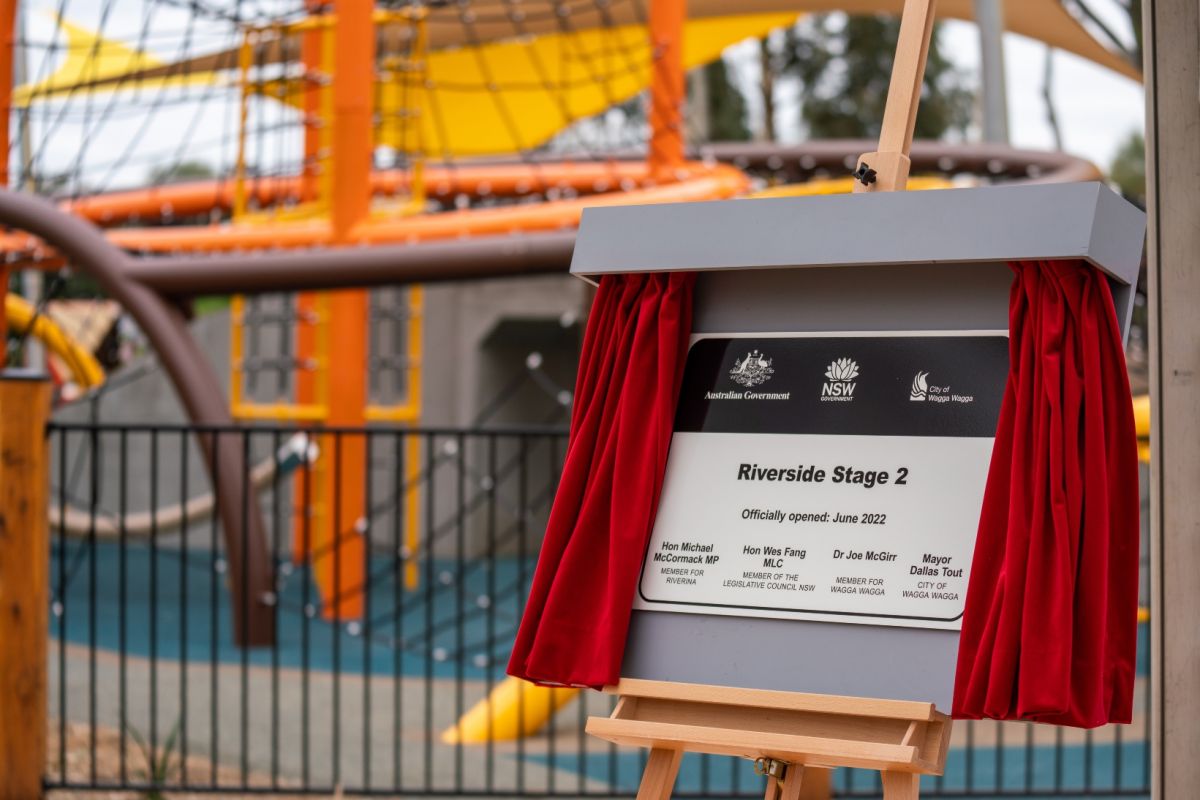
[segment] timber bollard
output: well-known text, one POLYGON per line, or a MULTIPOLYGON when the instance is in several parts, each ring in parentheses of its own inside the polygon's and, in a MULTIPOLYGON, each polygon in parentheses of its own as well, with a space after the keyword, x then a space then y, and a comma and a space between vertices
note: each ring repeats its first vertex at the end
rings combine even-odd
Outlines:
POLYGON ((0 800, 25 800, 42 797, 46 753, 49 578, 49 535, 47 513, 49 464, 46 432, 51 400, 51 386, 44 378, 17 377, 12 372, 0 374, 0 800))

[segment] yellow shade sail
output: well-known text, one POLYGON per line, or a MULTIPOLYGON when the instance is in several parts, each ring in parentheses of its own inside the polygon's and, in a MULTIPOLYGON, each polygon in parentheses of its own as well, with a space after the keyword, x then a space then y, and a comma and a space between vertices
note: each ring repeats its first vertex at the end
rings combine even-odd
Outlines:
POLYGON ((154 91, 185 85, 210 85, 218 78, 214 72, 184 74, 183 69, 175 68, 147 52, 133 49, 119 41, 103 38, 94 32, 60 18, 57 23, 66 40, 62 50, 66 55, 54 73, 42 80, 14 88, 12 99, 13 107, 23 108, 39 100, 85 94, 94 87, 137 89, 141 91, 154 91), (145 76, 151 70, 165 71, 161 76, 145 76))
MULTIPOLYGON (((650 57, 644 20, 634 18, 636 8, 627 4, 575 4, 567 24, 553 15, 531 16, 515 26, 506 0, 473 0, 476 23, 464 26, 447 6, 427 9, 427 48, 420 80, 382 80, 376 93, 377 143, 407 151, 419 150, 436 157, 503 154, 537 148, 572 123, 636 96, 649 82, 650 57)), ((187 85, 238 85, 238 49, 218 51, 170 63, 62 20, 67 55, 54 73, 37 83, 16 88, 12 101, 17 108, 42 99, 125 89, 152 91, 187 85)), ((900 13, 901 0, 689 0, 684 52, 686 69, 710 62, 732 44, 794 23, 798 11, 844 11, 857 14, 900 13)), ((1056 0, 1006 0, 1007 30, 1037 39, 1139 80, 1137 67, 1100 45, 1056 0)), ((297 58, 301 26, 259 34, 242 59, 259 69, 297 58)), ((275 81, 259 72, 249 84, 250 90, 299 108, 303 80, 275 81)), ((943 17, 972 20, 972 0, 941 0, 937 13, 943 17)), ((390 27, 410 25, 380 13, 378 24, 385 50, 390 27)), ((313 24, 331 20, 314 16, 313 24)))
MULTIPOLYGON (((422 81, 381 80, 376 95, 376 143, 408 151, 418 149, 437 157, 508 154, 538 147, 575 121, 595 115, 638 94, 649 84, 650 56, 646 28, 640 25, 621 25, 513 39, 467 47, 449 47, 427 53, 422 81), (421 126, 419 139, 413 132, 413 119, 421 126)), ((14 105, 21 106, 39 99, 126 88, 147 91, 192 84, 236 85, 235 58, 223 69, 216 69, 220 53, 187 63, 168 65, 64 21, 71 54, 50 78, 14 91, 14 105), (94 51, 98 55, 90 61, 83 55, 94 51), (207 71, 190 71, 203 65, 207 71)), ((688 69, 713 61, 729 45, 795 23, 796 13, 766 13, 688 21, 685 30, 684 63, 688 69)), ((297 80, 250 81, 249 90, 300 109, 305 83, 297 80)))
MULTIPOLYGON (((414 138, 406 122, 415 109, 425 152, 434 157, 510 153, 539 147, 569 125, 634 97, 649 85, 651 64, 647 33, 643 26, 630 25, 611 28, 595 28, 568 34, 550 34, 523 41, 506 41, 466 48, 436 51, 428 54, 426 78, 430 88, 416 91, 398 83, 381 85, 377 142, 400 149, 411 149, 414 138)), ((689 21, 685 28, 684 65, 687 70, 714 60, 730 45, 794 23, 796 13, 747 15, 689 21)))

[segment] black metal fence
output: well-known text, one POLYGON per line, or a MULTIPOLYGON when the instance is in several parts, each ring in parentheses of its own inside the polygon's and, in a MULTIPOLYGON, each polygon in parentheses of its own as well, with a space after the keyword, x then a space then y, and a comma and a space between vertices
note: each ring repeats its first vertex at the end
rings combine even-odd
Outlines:
MULTIPOLYGON (((510 643, 519 620, 567 442, 562 430, 363 429, 330 432, 289 427, 222 428, 221 446, 239 446, 256 467, 245 480, 253 484, 275 568, 275 592, 255 600, 273 606, 276 646, 246 649, 235 646, 224 547, 197 438, 219 431, 184 426, 55 424, 51 426, 53 541, 48 788, 184 791, 451 795, 624 796, 635 794, 645 754, 591 740, 582 733, 586 717, 611 712, 611 697, 582 692, 522 737, 502 738, 524 718, 529 729, 539 722, 533 696, 500 697, 470 725, 457 723, 501 684, 510 643)), ((1149 688, 1143 642, 1135 723, 1094 732, 984 722, 957 724, 946 774, 923 785, 930 797, 1149 795, 1149 688)), ((730 758, 687 756, 680 772, 678 796, 758 796, 763 789, 750 764, 730 758)), ((839 796, 879 796, 875 775, 841 769, 833 782, 839 796)))

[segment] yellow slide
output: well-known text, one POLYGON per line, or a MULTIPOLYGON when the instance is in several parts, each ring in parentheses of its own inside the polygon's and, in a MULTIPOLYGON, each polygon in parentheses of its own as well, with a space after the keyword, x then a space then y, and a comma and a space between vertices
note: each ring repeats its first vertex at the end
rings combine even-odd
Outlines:
POLYGON ((493 689, 489 696, 479 701, 455 725, 443 732, 441 739, 444 744, 475 744, 489 741, 509 741, 536 734, 558 710, 575 698, 580 690, 573 688, 552 688, 537 686, 513 677, 507 677, 493 689))

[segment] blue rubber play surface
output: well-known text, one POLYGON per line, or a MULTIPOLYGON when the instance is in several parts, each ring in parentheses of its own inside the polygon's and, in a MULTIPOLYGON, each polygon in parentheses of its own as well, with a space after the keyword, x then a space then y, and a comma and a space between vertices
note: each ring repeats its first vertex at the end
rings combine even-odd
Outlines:
MULTIPOLYGON (((298 569, 283 579, 278 599, 278 663, 282 667, 378 674, 426 675, 482 679, 501 676, 533 571, 533 561, 501 558, 472 560, 436 559, 419 563, 420 586, 413 591, 396 590, 396 561, 377 557, 371 561, 366 620, 335 625, 319 617, 318 594, 307 569, 298 569)), ((69 642, 149 658, 240 663, 244 656, 251 665, 271 666, 272 651, 261 647, 245 653, 233 643, 230 598, 223 570, 215 569, 211 551, 194 549, 185 560, 178 549, 137 544, 125 547, 124 558, 117 542, 99 542, 94 549, 85 541, 68 541, 63 561, 56 552, 50 569, 57 599, 60 584, 67 587, 51 618, 51 635, 69 642)))
MULTIPOLYGON (((360 672, 365 668, 371 673, 477 678, 501 676, 534 568, 534 559, 437 559, 419 562, 420 586, 413 591, 396 590, 396 561, 376 557, 371 561, 367 619, 362 623, 335 625, 319 617, 317 592, 307 569, 299 569, 283 579, 278 602, 278 657, 280 666, 360 672)), ((65 583, 61 618, 51 617, 51 634, 66 641, 116 651, 123 647, 129 655, 175 659, 240 663, 244 652, 233 644, 230 599, 225 575, 215 569, 211 550, 194 549, 185 560, 178 549, 152 548, 140 542, 126 547, 123 561, 117 542, 98 542, 94 550, 86 541, 68 541, 63 560, 56 551, 51 569, 55 592, 65 583)), ((1148 668, 1148 626, 1139 629, 1138 675, 1145 675, 1148 668)), ((268 649, 254 649, 248 655, 249 664, 270 665, 273 657, 268 649)))
MULTIPOLYGON (((278 648, 243 651, 233 644, 230 601, 224 571, 208 549, 194 549, 185 560, 178 549, 132 543, 123 553, 116 543, 70 541, 50 566, 55 587, 66 586, 51 618, 51 635, 68 642, 147 658, 232 663, 297 668, 362 674, 471 679, 500 678, 535 564, 510 558, 469 560, 437 559, 420 563, 420 585, 415 591, 396 591, 396 563, 384 557, 371 560, 367 620, 337 626, 320 618, 316 589, 306 568, 284 576, 278 598, 278 648)), ((1052 794, 1054 787, 1080 795, 1092 792, 1133 796, 1148 783, 1148 751, 1140 731, 1128 730, 1119 748, 1106 736, 1104 744, 1055 746, 1008 741, 1004 745, 951 750, 944 777, 924 781, 930 791, 975 797, 1052 794)), ((762 787, 749 761, 688 755, 681 766, 677 791, 681 794, 757 794, 762 787)), ((623 750, 583 753, 573 748, 553 753, 554 770, 609 784, 621 791, 635 792, 644 763, 644 753, 623 750)), ((872 794, 875 778, 866 772, 839 771, 834 780, 840 794, 872 794)), ((1148 666, 1148 627, 1139 630, 1138 673, 1145 676, 1148 666)), ((547 755, 527 753, 524 758, 550 765, 547 755)))

